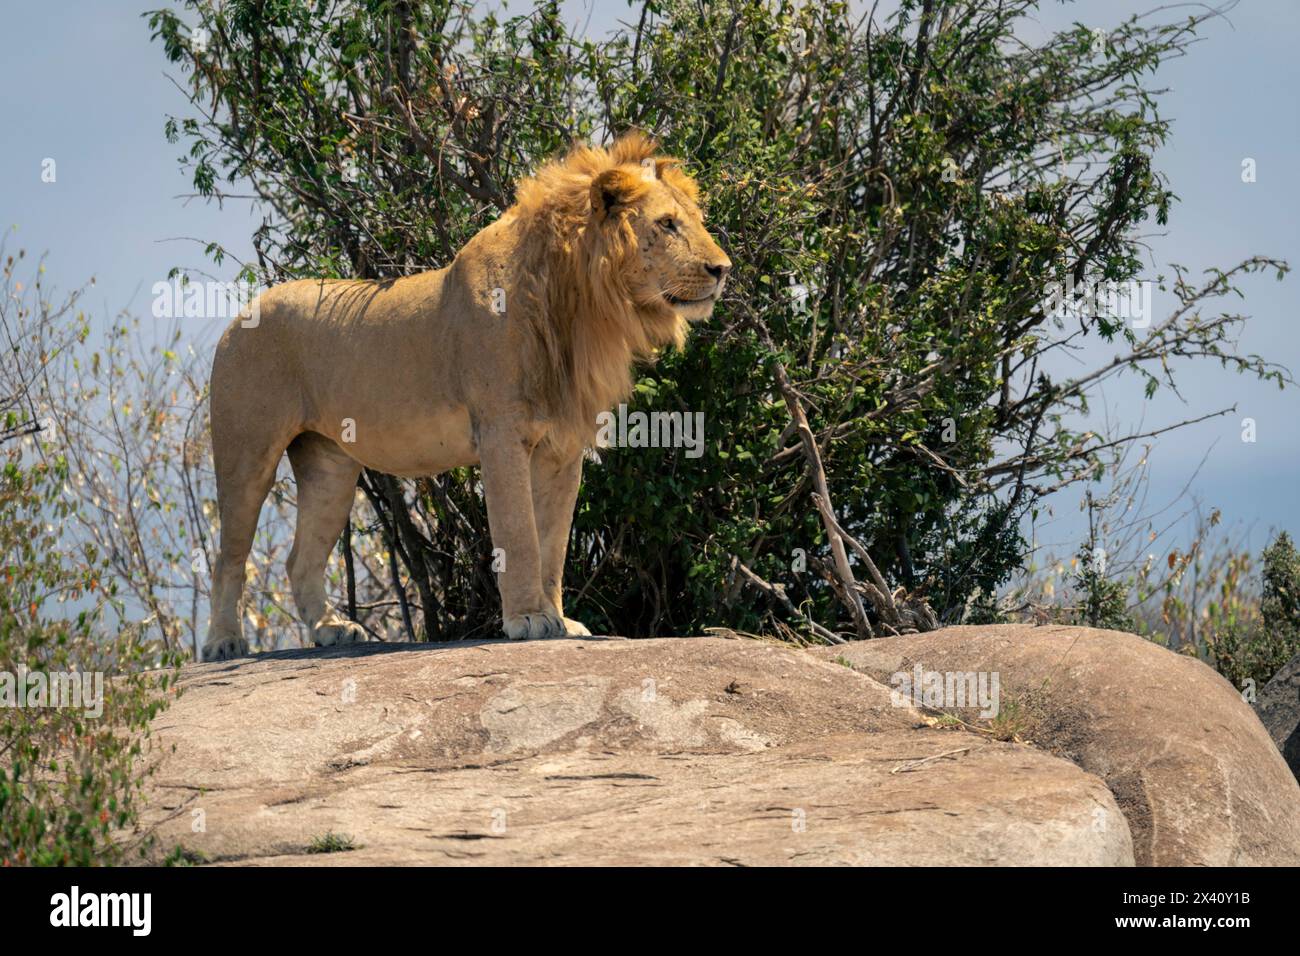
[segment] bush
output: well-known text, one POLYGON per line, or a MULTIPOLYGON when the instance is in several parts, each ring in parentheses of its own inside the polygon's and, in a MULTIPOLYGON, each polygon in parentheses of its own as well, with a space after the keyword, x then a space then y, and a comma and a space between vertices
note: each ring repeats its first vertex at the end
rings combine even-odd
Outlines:
POLYGON ((6 689, 0 733, 0 865, 86 865, 117 862, 136 841, 127 833, 137 819, 140 791, 147 773, 145 759, 150 720, 161 710, 174 677, 175 658, 139 640, 137 628, 124 627, 114 635, 103 631, 104 608, 113 601, 105 592, 106 566, 92 554, 82 563, 64 553, 59 531, 73 508, 66 493, 67 463, 61 457, 24 467, 19 449, 10 448, 0 475, 0 568, 5 581, 0 589, 0 677, 6 689), (19 698, 23 674, 100 675, 102 695, 98 704, 83 697, 79 706, 32 706, 56 703, 51 698, 19 698))
POLYGON ((1189 507, 1178 521, 1166 518, 1178 500, 1153 510, 1154 517, 1133 518, 1146 501, 1148 457, 1144 451, 1137 467, 1115 469, 1109 494, 1085 497, 1090 533, 1071 561, 1027 568, 1017 583, 995 599, 981 597, 967 608, 966 623, 1029 621, 1084 625, 1130 631, 1177 652, 1201 658, 1241 690, 1258 689, 1300 650, 1300 617, 1295 596, 1300 593, 1300 558, 1287 532, 1279 532, 1256 560, 1237 535, 1221 527, 1222 515, 1217 508, 1205 514, 1197 503, 1189 507), (1166 540, 1175 534, 1187 538, 1174 546, 1166 540))
MULTIPOLYGON (((117 425, 116 438, 135 431, 126 394, 115 390, 106 410, 89 389, 66 387, 62 364, 96 375, 103 371, 120 390, 126 378, 118 361, 78 352, 90 330, 71 295, 59 303, 43 285, 44 266, 34 266, 31 282, 20 281, 13 273, 26 255, 6 256, 1 245, 0 320, 7 346, 0 355, 0 395, 5 396, 0 426, 0 865, 82 865, 117 862, 133 848, 146 849, 149 835, 133 832, 148 765, 149 723, 170 697, 180 659, 168 637, 175 632, 156 613, 140 615, 133 576, 141 566, 133 560, 157 542, 140 510, 163 513, 163 502, 102 424, 107 420, 117 425)), ((159 416, 147 415, 154 428, 139 429, 139 444, 159 448, 159 416)), ((166 396, 151 395, 142 404, 165 403, 166 396)))
POLYGON ((1300 652, 1300 557, 1289 535, 1281 531, 1263 552, 1258 603, 1242 612, 1236 602, 1223 601, 1211 606, 1205 640, 1206 653, 1211 664, 1238 687, 1254 686, 1260 688, 1289 661, 1300 652))

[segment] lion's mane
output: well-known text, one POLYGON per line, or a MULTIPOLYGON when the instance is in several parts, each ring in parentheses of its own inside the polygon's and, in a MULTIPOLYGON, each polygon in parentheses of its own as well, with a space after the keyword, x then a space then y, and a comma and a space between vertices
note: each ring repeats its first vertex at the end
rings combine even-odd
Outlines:
POLYGON ((612 222, 601 221, 592 201, 592 181, 606 170, 626 166, 638 177, 644 160, 653 159, 656 176, 694 201, 698 195, 697 186, 670 157, 656 156, 656 143, 638 132, 623 136, 608 149, 577 146, 562 159, 548 163, 518 185, 512 213, 520 230, 517 283, 526 300, 532 354, 528 356, 530 397, 559 429, 552 441, 591 441, 598 415, 631 393, 633 360, 651 360, 663 347, 683 345, 688 324, 660 298, 637 302, 627 282, 627 272, 635 261, 636 239, 627 217, 636 214, 636 191, 626 198, 631 208, 612 222))

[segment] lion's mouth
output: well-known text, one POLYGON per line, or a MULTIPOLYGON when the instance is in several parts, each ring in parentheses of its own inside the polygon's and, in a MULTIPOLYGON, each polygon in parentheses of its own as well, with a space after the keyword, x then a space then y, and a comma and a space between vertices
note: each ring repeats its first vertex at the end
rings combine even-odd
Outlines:
POLYGON ((665 293, 664 297, 670 304, 675 306, 694 305, 712 303, 716 297, 716 293, 710 293, 703 297, 692 299, 678 297, 665 293))

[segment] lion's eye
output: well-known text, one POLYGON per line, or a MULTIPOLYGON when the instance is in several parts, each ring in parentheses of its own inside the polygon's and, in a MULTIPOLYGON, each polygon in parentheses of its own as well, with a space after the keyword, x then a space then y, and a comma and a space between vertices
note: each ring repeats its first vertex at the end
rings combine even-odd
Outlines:
POLYGON ((659 225, 668 232, 673 233, 677 232, 677 224, 675 219, 671 217, 665 217, 659 220, 659 225))

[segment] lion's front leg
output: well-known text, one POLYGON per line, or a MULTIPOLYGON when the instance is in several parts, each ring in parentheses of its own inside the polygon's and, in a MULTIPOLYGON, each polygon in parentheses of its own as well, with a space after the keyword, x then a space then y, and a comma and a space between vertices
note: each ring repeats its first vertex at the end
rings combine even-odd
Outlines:
POLYGON ((581 477, 582 454, 580 449, 572 456, 560 457, 540 447, 533 455, 531 472, 534 513, 539 536, 542 590, 549 604, 562 619, 566 636, 590 636, 590 631, 580 622, 563 616, 562 581, 569 535, 581 477))
POLYGON ((481 432, 479 448, 483 483, 502 604, 503 630, 508 638, 517 640, 563 636, 565 630, 563 617, 547 598, 543 590, 538 532, 534 514, 531 472, 531 447, 513 429, 481 432))

